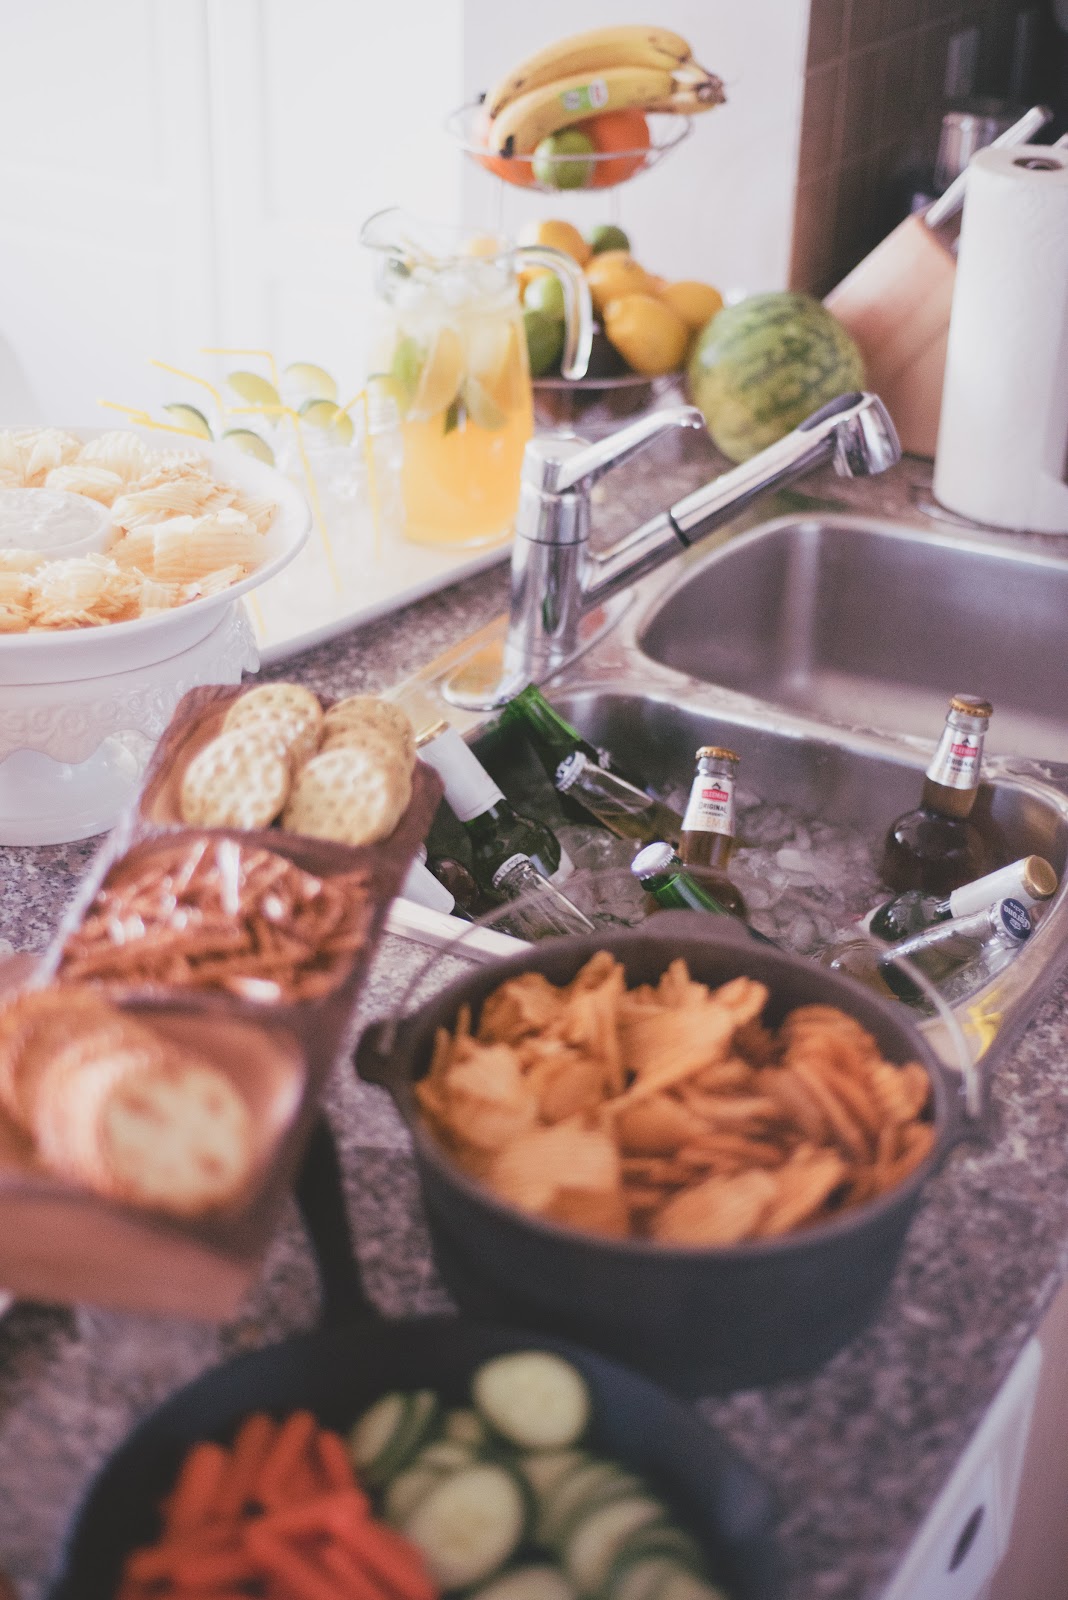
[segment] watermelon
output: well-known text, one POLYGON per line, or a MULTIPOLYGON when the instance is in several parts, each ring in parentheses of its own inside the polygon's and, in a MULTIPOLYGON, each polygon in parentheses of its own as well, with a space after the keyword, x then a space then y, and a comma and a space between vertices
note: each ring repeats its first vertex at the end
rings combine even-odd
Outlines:
POLYGON ((801 292, 770 292, 755 295, 719 311, 699 334, 689 364, 689 388, 716 446, 733 461, 742 462, 781 438, 818 408, 839 395, 864 387, 862 356, 848 333, 819 302, 801 292))

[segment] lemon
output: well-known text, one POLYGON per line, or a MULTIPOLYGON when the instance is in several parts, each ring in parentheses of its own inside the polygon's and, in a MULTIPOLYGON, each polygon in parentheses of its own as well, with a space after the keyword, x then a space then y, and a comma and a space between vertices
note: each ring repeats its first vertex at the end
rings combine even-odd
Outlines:
POLYGON ((259 374, 249 371, 237 371, 226 376, 226 383, 237 395, 251 405, 260 405, 280 407, 281 403, 279 394, 273 385, 259 374))
POLYGON ((304 402, 300 408, 300 417, 306 424, 321 430, 330 435, 331 442, 340 445, 347 445, 351 443, 354 435, 354 427, 351 417, 333 401, 320 398, 312 398, 304 402))
POLYGON ((716 288, 698 281, 684 280, 673 283, 669 282, 656 290, 659 298, 679 315, 692 331, 700 331, 723 306, 723 297, 716 288))
POLYGON ((564 220, 548 219, 542 221, 525 224, 519 235, 521 244, 539 245, 560 250, 571 256, 583 267, 590 260, 592 253, 591 247, 576 227, 564 220))
POLYGON ((633 370, 646 376, 656 376, 676 370, 684 360, 690 340, 690 330, 680 316, 660 299, 650 294, 634 293, 609 301, 602 314, 605 332, 610 342, 633 370))
POLYGON ((162 408, 185 430, 207 440, 213 440, 212 429, 207 419, 199 409, 187 403, 169 403, 162 408))
POLYGON ((275 457, 270 445, 251 430, 240 428, 226 430, 222 437, 224 441, 269 466, 275 465, 275 457))
POLYGON ((334 378, 320 366, 306 362, 291 363, 285 370, 283 377, 289 387, 299 399, 320 398, 336 402, 338 397, 338 387, 334 378))
POLYGON ((426 419, 448 408, 459 391, 465 365, 463 344, 456 330, 447 324, 441 327, 423 363, 412 402, 411 413, 416 419, 426 419))
POLYGON ((594 256, 585 269, 585 273, 595 311, 600 315, 610 301, 634 294, 652 294, 653 286, 649 274, 626 251, 605 251, 594 256))

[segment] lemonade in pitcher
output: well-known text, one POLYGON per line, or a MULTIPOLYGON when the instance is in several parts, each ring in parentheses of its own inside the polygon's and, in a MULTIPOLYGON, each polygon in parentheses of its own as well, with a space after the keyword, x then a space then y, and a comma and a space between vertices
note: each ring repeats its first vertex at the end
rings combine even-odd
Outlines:
POLYGON ((589 296, 577 265, 561 253, 529 248, 497 248, 492 242, 472 241, 469 248, 450 230, 431 230, 394 210, 372 217, 363 230, 363 242, 380 252, 376 285, 384 319, 374 341, 371 380, 389 394, 400 411, 403 442, 402 482, 406 538, 418 544, 452 547, 491 545, 509 537, 517 505, 523 452, 533 430, 532 394, 516 267, 532 260, 561 274, 568 308, 572 367, 585 370, 589 339, 589 296))

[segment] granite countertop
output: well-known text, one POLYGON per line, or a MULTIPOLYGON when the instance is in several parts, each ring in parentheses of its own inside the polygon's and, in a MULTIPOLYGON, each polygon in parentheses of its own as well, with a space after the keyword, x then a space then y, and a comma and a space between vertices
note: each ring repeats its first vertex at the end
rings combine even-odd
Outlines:
MULTIPOLYGON (((1068 1122, 1068 1033, 1063 976, 993 1078, 991 1118, 981 1141, 959 1149, 928 1189, 884 1309, 871 1328, 810 1379, 702 1403, 702 1411, 770 1481, 779 1497, 790 1600, 854 1600, 875 1596, 892 1573, 1000 1384, 1068 1272, 1068 1186, 1065 1157, 1068 1122)), ((235 1321, 218 1328, 171 1320, 19 1304, 0 1323, 0 1565, 11 1571, 23 1600, 37 1600, 55 1564, 64 1527, 93 1473, 134 1423, 175 1388, 219 1360, 312 1324, 318 1311, 314 1271, 293 1209, 269 1252, 262 1278, 235 1321)), ((383 1092, 359 1083, 342 1063, 332 1079, 326 1107, 341 1151, 354 1234, 370 1292, 386 1316, 450 1309, 432 1264, 405 1132, 383 1092)), ((336 695, 385 688, 495 616, 506 605, 506 570, 500 566, 271 671, 336 695)), ((0 933, 22 950, 46 943, 96 847, 92 841, 70 846, 0 851, 0 933)), ((619 529, 703 480, 714 462, 708 446, 695 440, 653 450, 617 476, 599 514, 619 529)), ((805 489, 877 514, 917 516, 910 495, 925 469, 907 462, 871 485, 812 479, 805 489)), ((387 1012, 427 954, 419 947, 388 937, 378 953, 360 1006, 363 1021, 387 1012)))

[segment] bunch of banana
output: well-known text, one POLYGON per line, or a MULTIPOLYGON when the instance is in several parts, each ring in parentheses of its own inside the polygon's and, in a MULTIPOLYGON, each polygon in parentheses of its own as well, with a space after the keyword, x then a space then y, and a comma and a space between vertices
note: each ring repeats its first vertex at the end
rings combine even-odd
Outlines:
POLYGON ((634 110, 673 111, 688 115, 714 107, 726 99, 721 81, 694 62, 688 42, 678 34, 656 26, 629 25, 595 30, 566 38, 532 56, 504 78, 487 95, 482 109, 489 120, 487 145, 496 155, 530 155, 542 140, 573 123, 603 111, 634 110))

